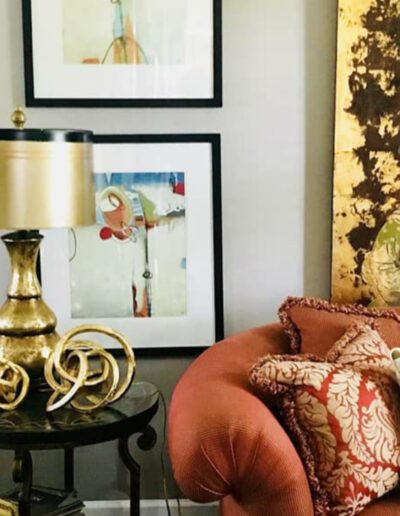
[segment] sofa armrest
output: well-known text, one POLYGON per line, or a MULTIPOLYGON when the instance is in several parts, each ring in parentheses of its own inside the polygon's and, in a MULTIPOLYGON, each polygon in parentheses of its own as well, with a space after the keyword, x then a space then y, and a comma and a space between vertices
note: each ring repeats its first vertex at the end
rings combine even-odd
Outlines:
POLYGON ((260 357, 268 353, 287 353, 289 347, 280 325, 276 324, 248 331, 217 344, 208 350, 195 361, 180 380, 174 392, 169 415, 169 450, 176 480, 185 496, 197 502, 209 502, 231 497, 240 502, 240 507, 249 507, 242 514, 260 514, 276 515, 284 514, 313 515, 312 502, 307 480, 301 461, 288 437, 269 409, 252 392, 248 380, 249 367, 260 357))

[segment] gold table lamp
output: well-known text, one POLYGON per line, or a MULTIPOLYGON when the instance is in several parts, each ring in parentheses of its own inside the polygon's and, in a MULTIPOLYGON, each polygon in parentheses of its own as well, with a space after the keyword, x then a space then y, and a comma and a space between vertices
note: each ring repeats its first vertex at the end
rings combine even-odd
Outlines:
POLYGON ((93 136, 90 131, 31 129, 23 129, 25 118, 21 110, 17 108, 12 117, 16 129, 0 129, 0 228, 17 230, 2 237, 10 255, 12 274, 6 302, 0 309, 0 358, 5 358, 25 368, 31 377, 43 376, 44 363, 60 338, 56 332, 56 316, 41 298, 41 290, 36 271, 37 258, 42 237, 37 230, 52 228, 68 228, 95 224, 95 209, 93 179, 93 159, 92 146, 93 136))

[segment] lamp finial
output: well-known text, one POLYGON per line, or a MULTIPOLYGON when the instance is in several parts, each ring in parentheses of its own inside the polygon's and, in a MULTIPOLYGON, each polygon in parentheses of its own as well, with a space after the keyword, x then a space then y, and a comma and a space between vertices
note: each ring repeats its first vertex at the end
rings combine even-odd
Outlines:
POLYGON ((24 129, 25 124, 26 120, 26 117, 24 112, 20 106, 18 106, 14 111, 12 114, 11 119, 16 129, 24 129))

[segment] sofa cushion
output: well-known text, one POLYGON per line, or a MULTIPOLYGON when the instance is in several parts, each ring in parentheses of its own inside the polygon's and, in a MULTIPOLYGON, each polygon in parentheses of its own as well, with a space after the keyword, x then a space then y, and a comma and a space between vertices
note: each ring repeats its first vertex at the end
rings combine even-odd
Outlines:
POLYGON ((344 333, 351 323, 355 322, 359 323, 372 318, 379 323, 379 331, 390 348, 400 346, 400 314, 393 309, 375 309, 354 305, 343 305, 333 304, 323 300, 312 298, 288 297, 280 308, 278 314, 285 331, 289 338, 293 353, 311 353, 323 357, 333 345, 344 333))
POLYGON ((297 448, 305 466, 313 496, 316 515, 331 515, 350 516, 361 512, 371 501, 380 497, 394 488, 399 481, 400 465, 399 431, 400 427, 400 390, 397 384, 389 349, 372 322, 351 326, 327 354, 325 361, 311 356, 268 355, 256 363, 251 370, 250 377, 251 382, 261 394, 274 394, 282 421, 297 448))
POLYGON ((391 492, 380 499, 377 500, 368 505, 361 513, 361 516, 399 516, 400 512, 400 490, 391 491, 391 492))

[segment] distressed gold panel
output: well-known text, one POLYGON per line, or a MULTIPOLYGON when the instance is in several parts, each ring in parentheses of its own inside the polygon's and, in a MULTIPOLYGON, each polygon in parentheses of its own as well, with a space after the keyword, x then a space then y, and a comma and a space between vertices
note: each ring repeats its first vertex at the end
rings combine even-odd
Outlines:
POLYGON ((400 2, 396 0, 339 0, 336 114, 332 252, 332 269, 331 288, 333 301, 351 303, 357 302, 373 306, 400 306, 400 128, 400 2))

